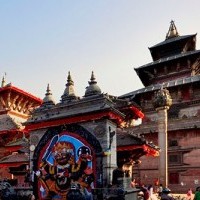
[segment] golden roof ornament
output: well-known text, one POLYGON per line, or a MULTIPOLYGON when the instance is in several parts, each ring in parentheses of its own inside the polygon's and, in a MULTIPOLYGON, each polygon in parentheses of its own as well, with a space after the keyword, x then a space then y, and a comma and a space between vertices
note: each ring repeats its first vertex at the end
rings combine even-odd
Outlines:
POLYGON ((94 72, 92 71, 91 77, 90 81, 91 80, 90 84, 93 83, 98 83, 94 80, 96 79, 94 75, 94 72))
POLYGON ((49 84, 48 82, 46 93, 45 96, 43 100, 43 104, 41 105, 55 105, 55 102, 52 95, 49 84))
POLYGON ((97 83, 93 70, 91 76, 90 81, 88 81, 89 85, 89 86, 86 87, 85 96, 85 97, 94 95, 98 95, 101 94, 101 90, 99 86, 98 87, 97 83))
POLYGON ((74 83, 71 76, 70 72, 69 70, 67 80, 66 87, 64 91, 64 93, 61 97, 61 102, 68 102, 70 101, 79 99, 80 98, 76 96, 74 89, 74 83))
POLYGON ((2 80, 1 87, 4 87, 6 85, 5 76, 3 76, 2 80))
POLYGON ((67 82, 67 86, 74 85, 74 83, 71 76, 70 71, 68 73, 67 82))
POLYGON ((179 35, 177 29, 173 20, 171 20, 170 25, 168 32, 166 36, 166 40, 172 38, 180 36, 179 35))
POLYGON ((51 95, 50 91, 50 87, 48 82, 46 93, 46 95, 51 95))

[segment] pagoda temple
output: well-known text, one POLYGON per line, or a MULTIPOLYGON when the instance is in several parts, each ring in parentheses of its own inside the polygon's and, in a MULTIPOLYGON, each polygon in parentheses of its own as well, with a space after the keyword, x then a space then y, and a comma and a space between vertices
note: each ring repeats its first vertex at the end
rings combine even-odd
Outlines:
MULTIPOLYGON (((200 183, 200 160, 198 158, 200 154, 200 76, 200 50, 196 50, 196 34, 185 35, 181 36, 173 20, 171 21, 169 29, 166 35, 165 40, 149 48, 153 60, 154 61, 134 69, 145 87, 123 95, 119 98, 126 99, 131 99, 140 106, 145 116, 142 120, 142 124, 128 129, 135 135, 143 136, 146 140, 155 144, 158 144, 158 115, 154 107, 155 92, 162 88, 167 88, 172 98, 172 105, 168 111, 168 177, 169 185, 175 192, 185 192, 189 188, 195 189, 200 183)), ((152 160, 145 158, 141 158, 142 162, 139 168, 134 168, 134 176, 147 184, 153 184, 155 179, 160 179, 158 172, 159 171, 158 158, 154 157, 154 163, 152 160)), ((161 179, 159 183, 163 183, 161 179)))

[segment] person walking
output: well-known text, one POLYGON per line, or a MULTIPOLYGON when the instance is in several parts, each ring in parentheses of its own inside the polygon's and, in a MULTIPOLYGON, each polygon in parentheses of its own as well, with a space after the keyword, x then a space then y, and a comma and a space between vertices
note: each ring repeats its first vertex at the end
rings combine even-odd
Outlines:
POLYGON ((149 194, 149 199, 152 200, 157 200, 157 198, 153 191, 153 186, 151 184, 148 188, 149 194))
POLYGON ((148 188, 144 185, 142 185, 141 190, 143 194, 143 200, 150 200, 150 194, 148 188))
POLYGON ((187 192, 186 196, 187 200, 192 200, 192 189, 190 188, 187 192))
POLYGON ((163 190, 163 186, 164 185, 160 184, 158 190, 158 196, 161 196, 163 190))
POLYGON ((171 191, 169 188, 163 188, 161 196, 161 200, 174 200, 174 198, 170 195, 171 191))
POLYGON ((196 190, 194 197, 194 200, 200 200, 200 187, 197 187, 196 190))

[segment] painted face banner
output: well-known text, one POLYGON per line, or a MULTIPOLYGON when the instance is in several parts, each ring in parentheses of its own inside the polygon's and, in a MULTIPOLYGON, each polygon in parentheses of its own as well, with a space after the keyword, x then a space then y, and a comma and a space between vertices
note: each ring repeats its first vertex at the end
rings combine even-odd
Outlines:
POLYGON ((70 199, 73 195, 78 196, 88 197, 86 199, 92 199, 91 188, 92 190, 95 178, 94 173, 94 161, 92 149, 86 141, 71 133, 66 132, 61 134, 56 135, 41 149, 39 158, 38 163, 38 169, 35 173, 37 177, 38 181, 38 195, 41 200, 45 199, 62 200, 70 199))

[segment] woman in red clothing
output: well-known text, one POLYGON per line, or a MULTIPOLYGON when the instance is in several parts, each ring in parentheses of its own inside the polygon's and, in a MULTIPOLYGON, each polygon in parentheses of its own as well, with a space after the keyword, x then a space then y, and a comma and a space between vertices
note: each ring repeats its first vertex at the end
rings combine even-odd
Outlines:
POLYGON ((192 189, 190 188, 187 193, 187 200, 192 200, 192 189))

